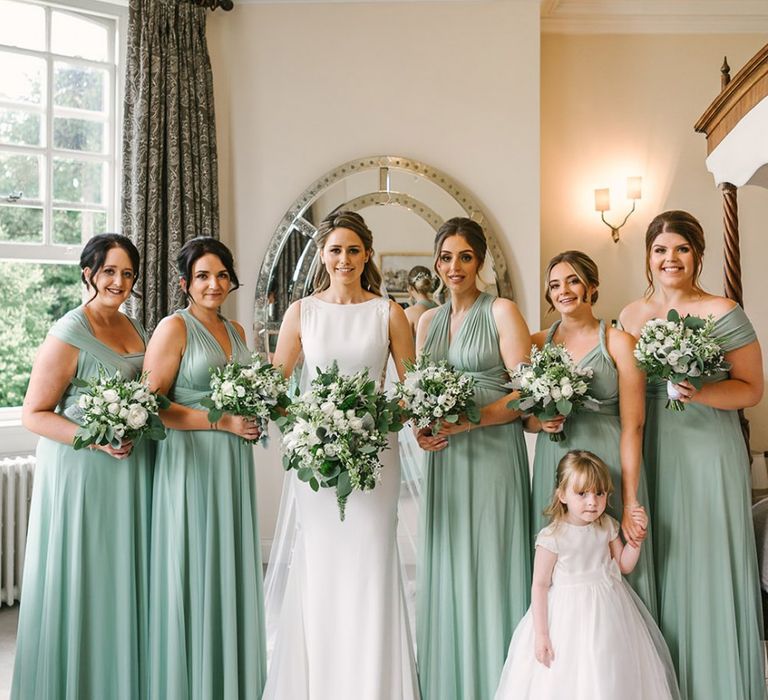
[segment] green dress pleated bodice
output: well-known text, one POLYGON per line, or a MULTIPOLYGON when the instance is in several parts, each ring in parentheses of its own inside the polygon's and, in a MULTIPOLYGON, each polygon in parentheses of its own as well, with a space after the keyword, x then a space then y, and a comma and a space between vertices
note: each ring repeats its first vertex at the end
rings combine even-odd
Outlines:
MULTIPOLYGON (((589 394, 599 402, 596 410, 583 409, 568 417, 564 425, 566 438, 560 442, 551 441, 548 434, 542 430, 537 436, 533 472, 531 513, 532 519, 532 533, 537 533, 549 522, 543 512, 550 503, 554 492, 557 466, 561 458, 569 451, 575 449, 589 450, 602 459, 610 468, 614 489, 606 511, 620 523, 623 509, 621 485, 622 481, 620 451, 619 381, 617 368, 606 347, 604 321, 600 320, 599 343, 579 361, 578 366, 592 369, 593 375, 589 385, 589 394)), ((654 617, 658 612, 653 567, 653 551, 652 538, 648 536, 643 544, 640 559, 634 571, 625 577, 654 617)), ((642 468, 637 498, 647 509, 651 519, 645 473, 642 468)), ((545 342, 550 344, 561 321, 557 321, 550 329, 545 342)))
MULTIPOLYGON (((83 450, 42 437, 37 445, 33 492, 27 540, 13 682, 11 697, 15 700, 135 700, 146 697, 149 542, 153 445, 149 440, 139 442, 126 459, 118 460, 101 451, 83 450)), ((67 313, 49 330, 51 335, 79 350, 76 377, 85 381, 98 375, 100 367, 113 375, 117 370, 127 379, 133 378, 140 372, 144 353, 119 355, 94 337, 82 306, 67 313)), ((70 384, 56 409, 59 414, 77 402, 83 390, 70 384)), ((144 341, 146 335, 138 322, 132 321, 144 341)))
MULTIPOLYGON (((520 419, 511 423, 480 428, 450 436, 447 449, 428 453, 422 501, 422 546, 417 605, 417 647, 422 700, 491 700, 497 687, 512 633, 528 607, 531 581, 531 563, 528 462, 520 419)), ((499 336, 492 313, 493 297, 483 292, 474 303, 454 338, 449 343, 450 302, 439 309, 431 322, 424 349, 435 360, 445 360, 476 378, 475 400, 482 407, 506 395, 507 372, 499 350, 499 336)))
MULTIPOLYGON (((682 698, 689 700, 763 700, 766 696, 763 656, 761 598, 750 499, 750 466, 736 411, 721 410, 690 402, 681 413, 666 409, 666 383, 653 381, 648 387, 645 452, 654 521, 653 535, 659 609, 659 623, 676 666, 682 698)), ((726 352, 745 346, 757 339, 745 312, 738 305, 717 320, 714 328, 726 352)), ((724 373, 704 381, 720 381, 728 376, 724 373)))
MULTIPOLYGON (((167 430, 168 436, 158 448, 154 482, 150 595, 150 697, 159 700, 235 700, 240 698, 257 700, 261 697, 266 675, 263 593, 253 448, 236 435, 218 430, 194 431, 167 430)), ((177 312, 184 320, 187 335, 186 346, 170 398, 179 404, 200 409, 200 399, 210 394, 210 367, 222 366, 229 360, 212 334, 187 310, 177 312)), ((233 326, 226 320, 233 358, 242 362, 249 360, 249 351, 233 326)))

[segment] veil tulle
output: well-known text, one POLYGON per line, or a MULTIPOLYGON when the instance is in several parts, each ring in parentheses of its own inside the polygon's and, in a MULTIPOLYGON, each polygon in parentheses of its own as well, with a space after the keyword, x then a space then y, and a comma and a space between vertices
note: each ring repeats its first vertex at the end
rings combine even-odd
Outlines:
MULTIPOLYGON (((425 454, 418 445, 409 425, 398 433, 398 443, 401 468, 401 479, 398 509, 398 527, 397 540, 402 578, 411 629, 411 639, 415 639, 416 570, 418 546, 419 514, 425 454)), ((292 560, 298 526, 296 507, 296 488, 309 488, 304 484, 297 485, 296 473, 289 471, 284 474, 281 500, 265 578, 264 591, 268 660, 274 648, 292 560)), ((393 360, 389 357, 383 389, 388 390, 398 378, 393 360)), ((299 379, 292 383, 292 388, 298 386, 302 394, 309 388, 311 379, 302 365, 299 379)), ((297 376, 297 367, 294 371, 293 378, 297 376)))

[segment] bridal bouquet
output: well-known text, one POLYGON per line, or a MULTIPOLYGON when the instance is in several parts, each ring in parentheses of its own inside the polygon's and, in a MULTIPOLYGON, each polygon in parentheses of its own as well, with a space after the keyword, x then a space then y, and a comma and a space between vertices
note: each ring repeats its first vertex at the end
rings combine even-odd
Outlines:
POLYGON ((284 433, 282 442, 284 450, 283 463, 286 470, 296 469, 300 480, 308 483, 314 491, 324 488, 335 488, 341 521, 345 520, 345 508, 348 496, 355 490, 366 491, 372 490, 380 479, 382 465, 378 457, 379 452, 387 447, 387 434, 402 429, 402 412, 396 400, 388 398, 378 390, 365 369, 350 376, 342 375, 335 361, 330 368, 324 371, 319 370, 308 391, 288 407, 287 415, 277 421, 284 433))
MULTIPOLYGON (((581 408, 593 408, 596 402, 587 394, 589 381, 593 374, 592 369, 579 367, 573 360, 566 348, 562 345, 547 343, 540 349, 534 345, 531 350, 529 364, 522 364, 510 372, 510 383, 506 386, 519 391, 519 398, 512 401, 508 406, 536 416, 540 420, 549 420, 559 415, 567 416, 581 408)), ((556 433, 549 433, 549 439, 558 443, 566 438, 565 434, 563 430, 556 433)))
POLYGON ((254 354, 249 364, 244 364, 234 361, 223 366, 211 368, 211 395, 201 400, 201 404, 208 409, 208 419, 211 424, 217 423, 224 413, 256 419, 261 429, 261 435, 257 440, 245 442, 267 444, 267 429, 269 420, 276 420, 280 415, 279 409, 288 407, 290 400, 288 396, 288 382, 280 370, 275 368, 258 354, 254 354))
POLYGON ((125 380, 119 372, 111 375, 100 369, 99 376, 86 380, 75 378, 71 382, 76 386, 84 389, 77 403, 65 410, 65 415, 80 424, 73 442, 74 449, 81 449, 93 445, 110 445, 116 448, 123 442, 132 441, 137 444, 143 437, 159 441, 166 437, 165 429, 158 415, 158 410, 169 406, 171 402, 165 397, 148 389, 145 373, 135 380, 125 380))
POLYGON ((406 373, 403 381, 395 384, 393 396, 400 401, 407 415, 414 423, 417 428, 422 429, 430 426, 433 436, 439 432, 441 421, 456 423, 463 414, 472 422, 477 424, 480 419, 480 412, 474 400, 475 381, 473 377, 451 367, 446 361, 434 362, 430 360, 428 354, 422 354, 415 363, 405 362, 406 373))
POLYGON ((711 316, 705 319, 690 315, 683 317, 674 309, 670 309, 666 320, 652 319, 643 326, 634 353, 639 367, 644 370, 649 378, 667 380, 667 408, 677 411, 685 410, 685 406, 680 400, 680 395, 673 385, 686 380, 698 389, 703 385, 703 377, 727 370, 731 367, 725 360, 721 345, 714 333, 714 321, 711 316))

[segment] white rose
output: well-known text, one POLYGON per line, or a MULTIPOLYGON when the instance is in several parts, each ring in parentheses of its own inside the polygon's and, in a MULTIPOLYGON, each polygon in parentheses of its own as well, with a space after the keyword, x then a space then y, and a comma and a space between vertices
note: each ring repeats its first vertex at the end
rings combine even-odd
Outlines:
POLYGON ((567 384, 563 385, 561 390, 562 394, 563 397, 567 399, 571 397, 574 391, 572 385, 570 384, 567 384))
POLYGON ((148 391, 143 387, 137 390, 131 395, 131 400, 135 402, 143 402, 147 400, 149 396, 148 391))
POLYGON ((556 401, 563 397, 562 396, 562 392, 560 388, 556 386, 553 386, 550 393, 552 400, 556 401))
POLYGON ((120 404, 118 403, 109 403, 107 407, 107 411, 111 414, 113 415, 117 415, 119 413, 120 409, 120 404))
POLYGON ((110 404, 119 401, 119 395, 114 389, 108 389, 103 392, 102 396, 104 401, 110 404))
POLYGON ((355 418, 350 418, 349 422, 349 426, 352 430, 357 431, 361 430, 363 426, 363 422, 360 418, 354 417, 355 418))
POLYGON ((680 361, 682 357, 681 353, 673 349, 667 356, 667 360, 670 365, 677 365, 680 361))
POLYGON ((118 414, 121 419, 125 419, 127 417, 128 413, 128 409, 124 406, 122 406, 118 414))
POLYGON ((233 382, 229 381, 224 381, 221 385, 221 392, 224 396, 228 396, 233 397, 235 394, 235 388, 233 382))
POLYGON ((244 387, 240 385, 236 385, 235 389, 237 396, 241 398, 245 396, 246 392, 244 387))
POLYGON ((328 415, 332 415, 336 409, 335 404, 330 401, 326 401, 319 406, 322 412, 328 415))
POLYGON ((133 405, 129 410, 126 418, 126 422, 129 428, 134 429, 138 429, 144 426, 147 422, 149 415, 145 408, 139 405, 133 405))

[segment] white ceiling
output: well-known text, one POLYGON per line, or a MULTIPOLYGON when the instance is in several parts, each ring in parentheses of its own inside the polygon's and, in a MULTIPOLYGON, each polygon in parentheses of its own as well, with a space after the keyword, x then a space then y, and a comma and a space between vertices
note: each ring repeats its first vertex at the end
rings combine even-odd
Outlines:
POLYGON ((768 32, 768 0, 541 0, 541 13, 542 31, 552 33, 757 33, 768 32))

